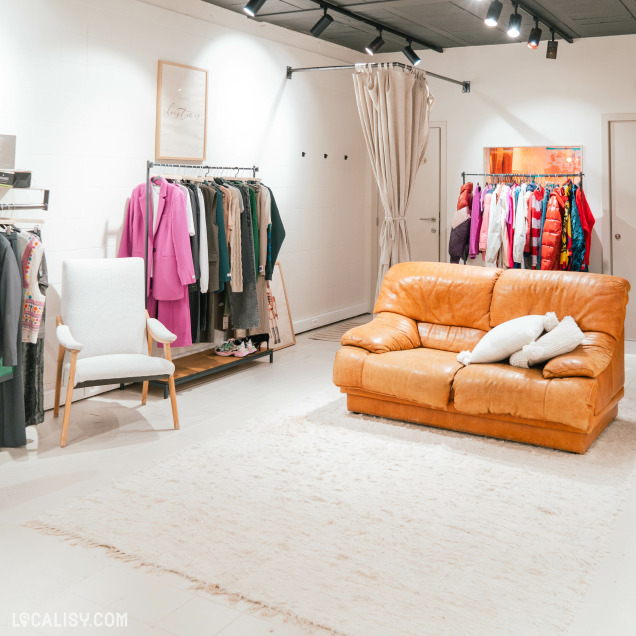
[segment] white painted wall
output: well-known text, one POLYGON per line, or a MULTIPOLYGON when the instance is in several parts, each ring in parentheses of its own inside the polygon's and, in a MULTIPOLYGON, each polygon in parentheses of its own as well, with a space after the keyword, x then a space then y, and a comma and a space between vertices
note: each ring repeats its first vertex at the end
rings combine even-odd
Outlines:
POLYGON ((157 60, 162 59, 209 69, 208 162, 217 165, 260 165, 262 179, 273 188, 288 235, 280 255, 292 316, 299 330, 369 310, 371 232, 366 157, 350 74, 300 74, 291 81, 285 79, 286 66, 313 66, 352 62, 350 50, 259 23, 195 0, 0 0, 0 133, 17 134, 17 165, 33 170, 33 186, 51 188, 51 204, 43 230, 51 285, 48 296, 45 387, 49 406, 57 351, 54 329, 55 316, 59 311, 62 260, 79 257, 112 257, 116 254, 126 198, 134 186, 145 179, 145 161, 154 157, 157 60))
MULTIPOLYGON (((444 243, 447 261, 448 234, 461 184, 461 172, 483 172, 483 147, 495 146, 583 145, 584 190, 597 221, 591 257, 591 271, 602 272, 603 211, 602 114, 636 112, 636 35, 579 40, 571 45, 560 41, 557 61, 545 59, 545 42, 535 51, 530 51, 525 43, 495 46, 446 49, 442 55, 429 51, 421 51, 422 68, 461 80, 471 80, 471 94, 462 94, 460 87, 430 77, 431 89, 436 99, 431 115, 434 120, 447 122, 448 177, 447 233, 444 243)), ((405 61, 401 54, 376 56, 384 60, 405 61)))

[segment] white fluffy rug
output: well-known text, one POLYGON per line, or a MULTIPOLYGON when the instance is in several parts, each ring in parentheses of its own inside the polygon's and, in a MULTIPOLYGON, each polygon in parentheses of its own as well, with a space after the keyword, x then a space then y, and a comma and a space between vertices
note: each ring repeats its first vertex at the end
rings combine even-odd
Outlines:
POLYGON ((304 413, 255 421, 114 484, 111 488, 73 503, 33 524, 42 530, 60 534, 85 545, 101 545, 136 562, 175 571, 213 589, 251 600, 300 620, 351 635, 390 635, 557 634, 565 630, 604 552, 605 543, 636 476, 636 402, 623 400, 619 417, 584 456, 346 414, 343 398, 304 413))

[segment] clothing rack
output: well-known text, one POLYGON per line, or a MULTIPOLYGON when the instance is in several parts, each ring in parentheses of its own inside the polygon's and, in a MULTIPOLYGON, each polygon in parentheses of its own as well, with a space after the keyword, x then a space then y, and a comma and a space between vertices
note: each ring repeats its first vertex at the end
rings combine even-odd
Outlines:
POLYGON ((148 275, 147 271, 148 263, 148 242, 149 220, 150 186, 151 177, 150 173, 153 168, 186 168, 196 170, 205 170, 209 172, 211 170, 233 170, 238 171, 251 170, 254 178, 259 170, 258 166, 244 167, 211 166, 205 165, 180 164, 166 163, 159 163, 151 161, 147 161, 146 181, 145 226, 145 255, 144 266, 146 286, 148 285, 148 275))
POLYGON ((573 173, 552 173, 548 174, 530 173, 473 173, 461 172, 464 185, 466 182, 466 177, 476 176, 493 177, 509 177, 513 178, 517 177, 538 178, 568 178, 579 177, 582 186, 584 173, 583 172, 573 173))
MULTIPOLYGON (((356 69, 357 66, 362 66, 379 67, 384 65, 413 70, 415 67, 399 62, 391 62, 389 63, 378 63, 343 65, 315 67, 293 68, 287 65, 286 77, 288 80, 292 79, 293 74, 298 72, 319 71, 356 69)), ((429 76, 462 86, 462 93, 470 93, 471 85, 471 81, 462 81, 451 78, 428 71, 421 70, 429 76)))
MULTIPOLYGON (((175 367, 174 380, 177 385, 235 367, 262 357, 269 356, 269 362, 273 364, 273 350, 269 345, 269 333, 264 335, 252 336, 253 343, 259 347, 257 351, 242 358, 217 356, 212 349, 212 356, 209 351, 204 351, 173 359, 175 367), (259 349, 263 341, 268 347, 264 350, 259 349)), ((148 283, 148 245, 151 169, 156 168, 183 168, 193 170, 217 171, 221 170, 232 171, 251 171, 253 180, 260 168, 255 165, 250 167, 197 165, 185 164, 161 163, 147 161, 146 184, 145 225, 145 287, 148 283)), ((168 380, 154 380, 149 383, 163 387, 164 399, 168 399, 169 389, 168 380)), ((146 286, 146 304, 148 290, 146 286)))

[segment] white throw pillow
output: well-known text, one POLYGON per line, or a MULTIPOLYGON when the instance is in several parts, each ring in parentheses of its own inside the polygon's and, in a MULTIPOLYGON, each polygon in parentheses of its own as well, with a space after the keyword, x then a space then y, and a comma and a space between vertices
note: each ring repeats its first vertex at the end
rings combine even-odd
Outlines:
POLYGON ((558 325, 558 320, 553 311, 544 315, 532 315, 520 317, 503 323, 489 331, 479 342, 472 351, 464 351, 458 354, 457 359, 460 363, 467 365, 473 363, 489 363, 501 361, 508 358, 515 352, 538 338, 544 330, 549 331, 558 325))
POLYGON ((566 316, 554 329, 537 340, 524 346, 521 350, 514 353, 510 358, 510 364, 517 367, 526 368, 547 361, 557 356, 572 352, 584 339, 584 335, 575 321, 571 316, 566 316))

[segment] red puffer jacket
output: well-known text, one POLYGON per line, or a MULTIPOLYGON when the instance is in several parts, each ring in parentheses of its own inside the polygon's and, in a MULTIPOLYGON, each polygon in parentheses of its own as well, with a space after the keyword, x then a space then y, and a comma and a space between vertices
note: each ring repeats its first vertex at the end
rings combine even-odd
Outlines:
POLYGON ((562 216, 564 212, 565 204, 565 196, 562 188, 558 188, 551 194, 548 204, 541 239, 541 270, 560 270, 561 233, 562 235, 562 216))

